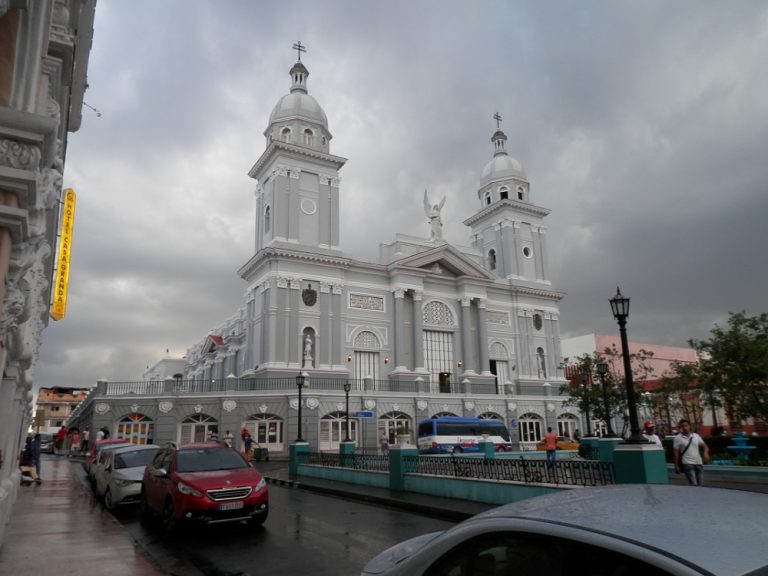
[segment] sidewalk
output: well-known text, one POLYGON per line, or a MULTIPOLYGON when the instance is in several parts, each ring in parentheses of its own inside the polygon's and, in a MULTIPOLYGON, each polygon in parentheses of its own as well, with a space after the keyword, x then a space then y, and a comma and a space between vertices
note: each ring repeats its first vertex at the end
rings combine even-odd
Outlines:
POLYGON ((76 474, 82 462, 61 456, 43 455, 41 472, 43 481, 41 485, 22 486, 7 528, 5 541, 0 549, 0 575, 33 574, 37 576, 57 576, 93 574, 107 574, 111 576, 160 576, 165 573, 154 566, 134 543, 133 539, 93 496, 76 474))

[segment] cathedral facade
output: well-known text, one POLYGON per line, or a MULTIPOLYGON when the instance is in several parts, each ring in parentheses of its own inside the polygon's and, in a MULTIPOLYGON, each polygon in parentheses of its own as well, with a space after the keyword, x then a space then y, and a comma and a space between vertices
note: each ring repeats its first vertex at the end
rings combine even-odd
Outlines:
MULTIPOLYGON (((163 395, 145 401, 93 394, 91 400, 102 407, 96 418, 115 425, 132 412, 152 421, 157 439, 188 441, 247 427, 262 446, 283 453, 297 436, 300 412, 303 438, 319 450, 333 450, 346 435, 346 419, 349 412, 351 438, 361 446, 375 446, 382 432, 393 439, 396 429, 414 430, 418 421, 438 414, 503 419, 524 447, 540 440, 548 425, 570 436, 579 425, 576 410, 564 406, 558 392, 562 383, 558 301, 564 296, 550 285, 544 219, 550 211, 536 204, 522 165, 507 153, 505 133, 497 128, 477 189, 477 211, 465 220, 471 246, 455 246, 442 239, 441 203, 433 203, 424 192, 424 208, 431 225, 431 236, 423 238, 397 234, 393 241, 381 244, 378 263, 349 258, 342 250, 340 236, 340 173, 347 159, 330 153, 331 134, 326 114, 308 89, 308 68, 298 60, 290 70, 290 92, 278 99, 264 131, 265 149, 248 173, 256 182, 255 253, 237 272, 246 284, 246 300, 234 315, 187 351, 184 368, 165 369, 163 360, 145 374, 146 387, 156 380, 163 395), (300 399, 296 378, 301 373, 306 383, 300 399)), ((104 394, 112 384, 100 383, 104 394)))

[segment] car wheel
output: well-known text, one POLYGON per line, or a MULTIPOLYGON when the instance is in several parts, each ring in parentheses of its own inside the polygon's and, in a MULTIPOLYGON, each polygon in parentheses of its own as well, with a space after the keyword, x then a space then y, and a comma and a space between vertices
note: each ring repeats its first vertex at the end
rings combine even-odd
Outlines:
POLYGON ((174 506, 172 501, 169 497, 164 504, 162 516, 163 527, 167 533, 173 533, 177 529, 178 525, 178 521, 174 517, 174 506))
POLYGON ((108 487, 103 497, 104 506, 111 511, 115 509, 116 505, 113 500, 111 491, 108 487))

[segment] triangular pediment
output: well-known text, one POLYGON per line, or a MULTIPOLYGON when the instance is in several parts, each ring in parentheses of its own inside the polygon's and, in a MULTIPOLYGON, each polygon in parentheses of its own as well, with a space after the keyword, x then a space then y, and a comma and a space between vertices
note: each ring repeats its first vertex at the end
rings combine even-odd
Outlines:
POLYGON ((436 276, 449 277, 467 277, 490 280, 495 278, 491 273, 455 248, 448 244, 443 244, 393 262, 389 266, 390 270, 399 268, 418 269, 436 276))

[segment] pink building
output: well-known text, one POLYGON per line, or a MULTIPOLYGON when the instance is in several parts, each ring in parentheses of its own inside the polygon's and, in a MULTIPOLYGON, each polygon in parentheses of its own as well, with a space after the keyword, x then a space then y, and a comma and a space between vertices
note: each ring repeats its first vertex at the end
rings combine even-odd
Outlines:
MULTIPOLYGON (((670 367, 673 362, 695 362, 697 358, 695 351, 691 348, 665 346, 647 343, 642 343, 629 341, 630 354, 639 353, 641 349, 653 354, 649 362, 653 370, 650 379, 660 379, 670 367)), ((619 335, 588 334, 583 336, 562 339, 561 348, 563 359, 568 359, 568 364, 574 363, 576 357, 603 351, 607 348, 615 347, 619 354, 621 354, 621 343, 619 335)), ((617 362, 615 366, 616 371, 623 374, 623 368, 621 362, 617 362)))

